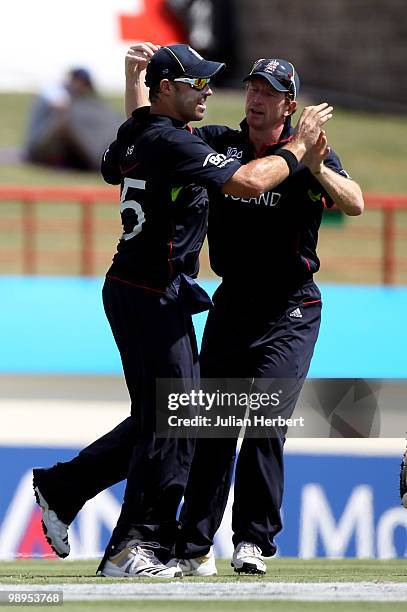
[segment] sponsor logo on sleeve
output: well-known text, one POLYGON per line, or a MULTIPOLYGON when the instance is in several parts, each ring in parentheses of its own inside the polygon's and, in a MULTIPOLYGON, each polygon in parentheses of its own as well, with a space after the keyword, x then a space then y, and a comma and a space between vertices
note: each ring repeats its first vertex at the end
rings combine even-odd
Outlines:
POLYGON ((211 164, 220 168, 224 167, 229 163, 234 161, 234 158, 228 158, 223 154, 216 154, 210 153, 212 154, 207 155, 203 163, 203 167, 208 166, 206 165, 211 164))

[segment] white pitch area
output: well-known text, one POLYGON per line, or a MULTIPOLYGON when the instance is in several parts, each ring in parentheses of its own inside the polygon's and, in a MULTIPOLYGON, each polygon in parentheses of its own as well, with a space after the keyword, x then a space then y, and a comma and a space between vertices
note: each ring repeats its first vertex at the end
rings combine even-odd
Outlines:
POLYGON ((407 601, 407 583, 345 582, 310 583, 292 583, 259 581, 236 584, 228 582, 185 582, 181 580, 176 582, 165 582, 161 580, 157 584, 148 583, 138 584, 134 582, 128 583, 124 582, 105 584, 32 584, 26 585, 4 584, 0 585, 0 592, 10 590, 22 592, 27 591, 55 591, 62 590, 64 601, 85 600, 138 600, 142 599, 153 600, 281 600, 308 601, 364 601, 403 602, 407 601))
POLYGON ((131 402, 75 399, 71 400, 55 398, 28 399, 0 398, 0 421, 8 424, 0 430, 0 445, 12 446, 57 447, 77 448, 85 446, 110 430, 123 420, 129 416, 131 402))

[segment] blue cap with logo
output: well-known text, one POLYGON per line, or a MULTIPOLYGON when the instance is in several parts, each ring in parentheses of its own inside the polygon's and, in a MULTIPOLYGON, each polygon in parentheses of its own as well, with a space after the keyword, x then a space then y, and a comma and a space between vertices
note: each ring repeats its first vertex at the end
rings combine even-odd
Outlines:
POLYGON ((162 46, 152 57, 147 66, 145 83, 149 87, 159 84, 162 79, 172 79, 181 77, 196 78, 210 78, 221 72, 225 68, 225 64, 217 62, 206 60, 196 51, 188 45, 184 44, 162 46))
POLYGON ((291 94, 294 100, 298 96, 300 84, 298 75, 292 63, 289 62, 283 59, 268 59, 262 58, 255 62, 251 71, 243 80, 245 82, 260 77, 265 78, 277 91, 291 94))

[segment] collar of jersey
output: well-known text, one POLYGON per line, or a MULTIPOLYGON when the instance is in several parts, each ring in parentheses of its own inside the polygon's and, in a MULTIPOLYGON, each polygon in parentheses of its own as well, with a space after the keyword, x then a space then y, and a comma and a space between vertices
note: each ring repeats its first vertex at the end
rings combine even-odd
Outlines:
MULTIPOLYGON (((284 125, 283 130, 281 134, 278 142, 269 143, 265 145, 265 151, 272 147, 279 147, 286 142, 290 141, 293 131, 294 131, 291 125, 291 119, 292 118, 288 117, 284 125)), ((249 143, 249 129, 246 118, 241 121, 240 126, 243 135, 249 143)))
POLYGON ((171 125, 175 127, 183 128, 187 128, 188 124, 182 121, 172 117, 165 115, 154 114, 150 113, 150 106, 146 106, 137 109, 132 113, 132 117, 138 122, 143 122, 148 121, 149 123, 171 125))

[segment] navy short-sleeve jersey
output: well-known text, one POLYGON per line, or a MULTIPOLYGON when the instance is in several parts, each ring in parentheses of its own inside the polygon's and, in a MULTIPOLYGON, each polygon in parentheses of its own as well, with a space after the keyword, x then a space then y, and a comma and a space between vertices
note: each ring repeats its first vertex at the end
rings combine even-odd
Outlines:
MULTIPOLYGON (((298 286, 319 269, 320 264, 316 250, 320 223, 324 206, 332 206, 332 200, 305 165, 300 163, 292 175, 270 191, 258 197, 244 198, 230 196, 214 190, 209 190, 210 202, 208 237, 211 266, 216 274, 230 281, 255 283, 257 287, 264 286, 267 290, 279 286, 298 286)), ((247 123, 243 120, 240 131, 221 126, 206 126, 193 131, 217 151, 244 164, 256 157, 250 141, 247 123)), ((284 129, 279 141, 268 145, 263 152, 269 155, 291 140, 293 130, 288 123, 284 129)), ((331 152, 324 165, 347 177, 335 152, 331 152)))
POLYGON ((150 287, 165 287, 181 272, 193 276, 198 273, 198 257, 207 229, 208 198, 206 188, 219 190, 240 166, 238 160, 219 154, 194 133, 181 121, 165 116, 150 114, 148 107, 137 110, 119 129, 117 139, 105 152, 101 168, 104 179, 111 184, 121 184, 121 197, 120 208, 123 230, 109 275, 150 287))

